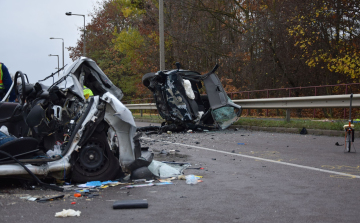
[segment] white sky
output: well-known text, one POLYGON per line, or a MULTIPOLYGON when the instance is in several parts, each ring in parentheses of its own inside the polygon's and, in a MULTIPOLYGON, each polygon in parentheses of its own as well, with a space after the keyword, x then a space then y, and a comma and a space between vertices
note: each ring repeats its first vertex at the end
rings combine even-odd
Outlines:
MULTIPOLYGON (((14 74, 19 70, 28 75, 30 83, 33 83, 44 78, 52 73, 57 71, 58 62, 56 56, 47 56, 50 54, 59 55, 59 63, 62 68, 62 40, 58 39, 50 40, 50 37, 63 38, 65 47, 64 54, 64 64, 69 66, 72 62, 66 47, 75 45, 81 34, 79 28, 83 28, 84 20, 82 16, 66 16, 65 12, 71 12, 75 14, 86 14, 86 23, 90 22, 90 18, 88 14, 93 11, 94 7, 98 8, 98 2, 104 0, 0 0, 0 61, 6 65, 10 73, 14 74)), ((53 80, 45 82, 45 84, 51 84, 53 80)))

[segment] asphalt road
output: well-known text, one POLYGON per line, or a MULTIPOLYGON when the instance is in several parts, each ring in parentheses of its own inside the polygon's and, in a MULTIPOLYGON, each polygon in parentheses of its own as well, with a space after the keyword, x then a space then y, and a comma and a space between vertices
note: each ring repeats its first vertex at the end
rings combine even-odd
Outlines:
MULTIPOLYGON (((344 146, 335 146, 336 141, 343 145, 344 138, 334 137, 277 133, 226 130, 225 131, 194 133, 180 133, 144 136, 141 145, 150 147, 156 155, 156 160, 163 160, 192 163, 192 168, 202 167, 205 169, 185 169, 185 175, 192 174, 203 176, 203 182, 193 185, 188 185, 182 180, 174 180, 172 185, 154 186, 121 190, 119 186, 106 188, 99 192, 100 196, 92 198, 81 197, 76 199, 71 191, 63 193, 40 189, 26 190, 18 185, 0 184, 0 222, 69 222, 73 221, 90 223, 95 222, 287 222, 359 222, 360 197, 357 190, 360 182, 360 146, 358 153, 344 153, 344 146), (150 207, 143 209, 112 210, 114 200, 147 199, 150 207), (65 198, 44 203, 39 203, 20 199, 25 193, 34 196, 57 195, 65 194, 65 198), (55 218, 55 213, 64 209, 72 209, 81 211, 81 217, 55 218), (175 150, 180 150, 176 155, 159 155, 161 150, 175 150)), ((138 123, 143 126, 149 123, 138 123)), ((358 144, 355 138, 355 147, 358 144)))

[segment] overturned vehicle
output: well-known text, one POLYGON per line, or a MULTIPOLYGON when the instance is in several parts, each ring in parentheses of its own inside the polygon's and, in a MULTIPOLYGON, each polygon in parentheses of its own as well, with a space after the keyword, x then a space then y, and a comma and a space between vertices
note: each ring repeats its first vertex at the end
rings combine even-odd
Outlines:
POLYGON ((140 135, 136 135, 136 128, 132 113, 119 101, 123 96, 123 92, 112 83, 94 61, 88 58, 82 57, 69 66, 61 78, 50 86, 46 86, 40 82, 33 84, 28 83, 26 75, 19 71, 15 75, 15 82, 21 79, 21 84, 15 86, 18 103, 5 102, 6 96, 0 103, 0 179, 8 177, 19 178, 45 178, 66 179, 75 182, 101 181, 114 179, 125 173, 130 173, 139 168, 149 165, 154 155, 150 152, 141 150, 139 139, 140 135), (91 93, 84 93, 85 86, 91 93))
MULTIPOLYGON (((158 130, 163 132, 170 131, 198 130, 221 129, 225 129, 239 119, 242 110, 240 106, 232 102, 226 93, 218 77, 215 73, 218 67, 218 64, 209 73, 202 75, 195 71, 184 70, 180 69, 180 64, 176 63, 177 69, 172 70, 160 71, 156 73, 148 73, 143 76, 142 81, 145 86, 152 91, 156 103, 157 109, 160 115, 165 121, 158 130), (206 94, 201 94, 201 92, 206 92, 206 94)), ((145 127, 137 129, 141 131, 154 130, 156 127, 145 127)))

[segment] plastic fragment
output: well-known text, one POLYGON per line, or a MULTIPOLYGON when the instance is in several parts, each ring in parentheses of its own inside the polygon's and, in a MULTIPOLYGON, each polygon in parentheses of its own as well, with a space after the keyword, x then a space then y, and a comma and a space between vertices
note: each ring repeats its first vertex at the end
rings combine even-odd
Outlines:
POLYGON ((186 184, 197 184, 198 182, 198 178, 194 175, 189 175, 187 176, 186 177, 186 184))
POLYGON ((58 211, 55 215, 55 217, 65 217, 76 216, 80 216, 81 212, 82 211, 76 211, 72 209, 63 209, 63 211, 59 212, 58 211))
POLYGON ((87 189, 83 189, 81 190, 75 190, 75 192, 80 193, 88 193, 91 191, 87 189))
POLYGON ((72 205, 77 203, 75 202, 71 202, 72 205))
POLYGON ((162 182, 158 183, 153 184, 156 186, 165 185, 170 185, 174 183, 171 182, 162 182))
POLYGON ((31 201, 35 201, 39 199, 39 198, 28 196, 24 197, 20 197, 20 199, 23 199, 31 201))
POLYGON ((87 181, 86 186, 93 187, 98 187, 102 186, 102 183, 99 181, 90 181, 92 182, 88 182, 87 181))
POLYGON ((74 197, 81 197, 81 194, 80 193, 76 193, 75 192, 74 197))
POLYGON ((38 200, 36 201, 40 203, 51 201, 58 199, 60 199, 64 198, 65 195, 58 195, 60 196, 56 196, 48 198, 42 198, 38 200))

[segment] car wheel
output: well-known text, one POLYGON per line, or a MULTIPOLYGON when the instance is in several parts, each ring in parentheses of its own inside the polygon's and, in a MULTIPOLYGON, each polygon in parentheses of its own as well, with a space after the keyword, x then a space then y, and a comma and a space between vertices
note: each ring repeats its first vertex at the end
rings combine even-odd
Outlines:
POLYGON ((150 85, 150 81, 155 75, 155 73, 149 73, 145 74, 142 78, 142 82, 145 87, 148 87, 150 85))
POLYGON ((101 181, 112 180, 116 177, 120 170, 120 166, 118 160, 111 151, 105 134, 100 134, 96 133, 96 136, 93 135, 84 146, 82 146, 79 152, 74 152, 73 158, 74 160, 74 164, 72 174, 72 182, 83 183, 91 181, 101 181))

